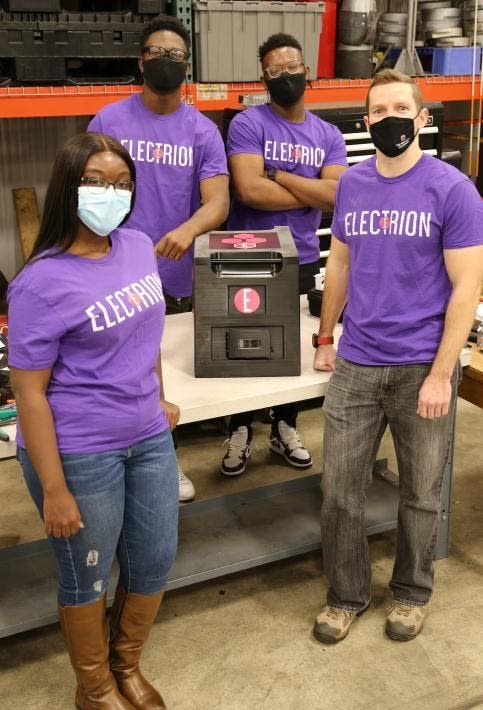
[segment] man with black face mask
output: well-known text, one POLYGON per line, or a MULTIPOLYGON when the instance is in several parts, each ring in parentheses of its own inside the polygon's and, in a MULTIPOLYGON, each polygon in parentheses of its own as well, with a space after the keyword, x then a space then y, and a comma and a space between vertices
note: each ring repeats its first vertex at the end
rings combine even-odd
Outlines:
MULTIPOLYGON (((139 64, 144 80, 142 92, 103 108, 90 123, 88 130, 107 134, 116 138, 128 149, 136 165, 136 204, 125 226, 148 233, 156 249, 159 271, 165 297, 167 314, 191 310, 193 258, 193 240, 202 233, 220 227, 226 218, 228 210, 228 175, 224 146, 217 126, 193 107, 182 101, 182 87, 188 67, 190 36, 183 24, 174 17, 159 15, 146 24, 141 39, 141 56, 139 64)), ((180 500, 190 500, 195 494, 193 483, 179 470, 180 500)))
POLYGON ((376 148, 376 155, 351 168, 338 185, 333 218, 331 250, 326 270, 324 297, 314 369, 333 372, 325 398, 321 528, 324 569, 328 579, 327 603, 315 621, 314 636, 323 643, 335 643, 346 637, 354 620, 369 608, 371 597, 371 571, 364 519, 365 496, 381 439, 389 424, 397 455, 400 492, 396 556, 390 587, 395 600, 387 609, 386 634, 395 641, 410 641, 421 631, 433 587, 433 564, 439 525, 443 472, 448 458, 460 369, 458 359, 472 324, 483 275, 483 202, 471 181, 462 172, 422 152, 417 135, 428 119, 418 84, 391 69, 375 75, 367 95, 365 122, 376 148), (336 358, 332 333, 347 299, 336 358))
MULTIPOLYGON (((300 267, 299 289, 302 294, 314 285, 314 275, 319 272, 320 247, 316 231, 320 225, 323 206, 333 206, 337 181, 347 167, 345 142, 339 130, 304 109, 304 96, 309 68, 305 66, 301 45, 294 37, 281 33, 270 36, 259 49, 263 80, 270 97, 270 104, 249 108, 236 116, 229 125, 227 153, 234 192, 227 228, 236 230, 269 229, 277 225, 290 227, 298 251, 300 267)), ((297 405, 291 404, 274 408, 269 448, 283 457, 289 465, 306 470, 312 465, 311 455, 303 445, 296 429, 297 405)), ((229 446, 221 465, 221 472, 229 477, 244 473, 246 460, 251 452, 251 412, 231 417, 229 446)))

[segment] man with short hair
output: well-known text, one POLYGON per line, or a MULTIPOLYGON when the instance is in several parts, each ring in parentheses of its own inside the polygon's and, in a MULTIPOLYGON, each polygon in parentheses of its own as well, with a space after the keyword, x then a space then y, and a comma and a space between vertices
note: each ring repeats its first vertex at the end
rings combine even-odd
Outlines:
POLYGON ((367 95, 365 123, 375 145, 376 155, 351 168, 338 185, 333 220, 331 250, 327 266, 318 345, 313 365, 318 370, 334 371, 325 398, 321 528, 324 569, 329 583, 326 605, 315 621, 314 636, 323 643, 335 643, 345 638, 353 621, 368 609, 371 598, 371 571, 364 519, 365 498, 378 448, 385 429, 390 426, 398 461, 400 493, 396 557, 390 586, 395 600, 388 609, 385 632, 392 640, 410 641, 421 631, 434 580, 433 562, 438 533, 443 473, 449 455, 458 380, 460 376, 459 355, 471 328, 483 273, 483 203, 472 182, 455 168, 422 152, 417 134, 427 122, 428 112, 423 106, 420 89, 413 80, 390 69, 375 75, 367 95), (333 345, 333 329, 347 299, 337 355, 333 345))
MULTIPOLYGON (((145 232, 155 245, 168 315, 191 310, 194 239, 202 233, 220 227, 226 218, 228 210, 228 175, 224 146, 217 126, 193 107, 182 101, 182 87, 189 65, 190 36, 183 24, 174 17, 159 15, 145 25, 141 40, 141 56, 139 66, 144 78, 142 92, 103 108, 90 123, 88 130, 105 133, 116 138, 128 149, 136 165, 136 204, 125 226, 145 232)), ((194 486, 179 467, 180 500, 189 500, 195 496, 194 486)))
MULTIPOLYGON (((320 225, 323 206, 333 206, 337 181, 347 167, 345 142, 339 130, 334 126, 323 121, 305 109, 304 99, 309 67, 305 66, 301 45, 294 37, 281 33, 270 36, 259 48, 263 82, 270 96, 270 104, 248 108, 233 119, 229 125, 227 151, 234 193, 228 224, 230 230, 270 229, 276 226, 289 226, 300 258, 299 291, 305 294, 314 284, 314 275, 319 272, 320 245, 316 232, 320 225)), ((270 449, 280 455, 292 466, 304 470, 312 465, 311 455, 303 445, 296 429, 297 405, 289 404, 273 408, 273 421, 270 439, 270 449)), ((229 446, 221 465, 222 474, 234 476, 243 473, 251 448, 252 431, 251 427, 252 413, 244 413, 231 417, 229 446)))

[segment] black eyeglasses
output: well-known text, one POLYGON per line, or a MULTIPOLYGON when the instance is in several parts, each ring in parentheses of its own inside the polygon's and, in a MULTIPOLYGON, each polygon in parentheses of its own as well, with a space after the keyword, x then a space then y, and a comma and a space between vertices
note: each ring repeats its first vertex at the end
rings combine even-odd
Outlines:
POLYGON ((299 73, 300 67, 304 68, 305 66, 303 62, 299 60, 288 61, 285 65, 271 65, 265 68, 264 72, 268 75, 269 78, 274 79, 280 77, 283 72, 290 74, 294 74, 299 73))
POLYGON ((80 179, 81 186, 88 188, 91 194, 104 194, 112 184, 116 193, 120 195, 126 192, 133 193, 135 183, 130 180, 120 180, 114 183, 108 181, 101 178, 87 176, 80 179))
POLYGON ((167 57, 171 60, 175 62, 182 62, 187 60, 189 56, 187 52, 183 50, 176 48, 166 49, 162 47, 154 45, 148 45, 143 48, 143 54, 148 54, 149 57, 154 59, 156 58, 167 57))

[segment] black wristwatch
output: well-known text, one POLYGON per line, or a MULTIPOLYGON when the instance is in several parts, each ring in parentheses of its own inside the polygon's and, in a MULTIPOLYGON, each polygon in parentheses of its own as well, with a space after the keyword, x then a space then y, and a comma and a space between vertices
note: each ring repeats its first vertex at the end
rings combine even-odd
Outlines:
POLYGON ((276 182, 276 178, 278 170, 276 168, 270 167, 272 168, 268 168, 266 172, 267 178, 275 182, 276 182))

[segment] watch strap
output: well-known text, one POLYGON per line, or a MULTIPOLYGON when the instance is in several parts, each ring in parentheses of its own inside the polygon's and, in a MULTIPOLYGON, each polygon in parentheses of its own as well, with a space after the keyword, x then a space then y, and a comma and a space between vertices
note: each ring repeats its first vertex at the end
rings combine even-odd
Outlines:
POLYGON ((317 334, 313 334, 312 337, 312 344, 314 348, 316 348, 322 345, 329 345, 334 343, 334 339, 333 336, 321 336, 317 334))

